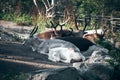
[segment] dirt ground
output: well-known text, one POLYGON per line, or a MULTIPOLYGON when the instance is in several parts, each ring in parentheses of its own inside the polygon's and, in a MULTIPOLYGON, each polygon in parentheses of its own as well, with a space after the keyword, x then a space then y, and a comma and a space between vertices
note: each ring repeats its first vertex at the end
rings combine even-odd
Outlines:
POLYGON ((14 43, 0 42, 0 74, 4 74, 3 73, 5 74, 10 71, 14 72, 12 73, 28 72, 34 71, 40 69, 56 68, 62 68, 60 67, 70 66, 70 64, 58 63, 52 62, 48 60, 46 55, 42 55, 35 52, 31 51, 31 49, 23 46, 22 44, 18 43, 14 43))
MULTIPOLYGON (((38 54, 40 53, 34 52, 32 51, 31 48, 23 46, 21 42, 14 42, 2 41, 1 39, 0 44, 0 77, 8 73, 9 72, 15 73, 16 74, 21 72, 25 72, 26 73, 40 69, 55 68, 59 68, 69 66, 71 66, 71 64, 58 63, 52 62, 48 60, 46 55, 38 54)), ((11 31, 16 32, 23 35, 27 35, 28 37, 29 33, 29 29, 30 31, 33 27, 34 26, 29 27, 31 26, 17 26, 15 23, 11 22, 4 21, 0 21, 0 26, 2 26, 11 31), (21 30, 22 29, 26 32, 22 32, 21 30)))

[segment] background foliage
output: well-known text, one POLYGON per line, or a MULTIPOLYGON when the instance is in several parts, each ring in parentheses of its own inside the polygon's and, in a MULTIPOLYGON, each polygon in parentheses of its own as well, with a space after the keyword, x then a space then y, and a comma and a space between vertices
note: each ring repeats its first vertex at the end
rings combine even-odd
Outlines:
MULTIPOLYGON (((68 1, 60 0, 63 1, 62 6, 72 6, 76 8, 77 12, 77 13, 80 17, 80 15, 90 14, 95 15, 99 15, 103 14, 108 16, 109 15, 113 13, 113 12, 120 11, 120 0, 68 0, 68 1), (68 3, 69 2, 69 5, 68 3)), ((2 16, 6 14, 11 14, 9 13, 17 15, 22 14, 34 15, 38 15, 38 13, 35 6, 34 5, 33 0, 0 0, 1 4, 0 2, 0 16, 1 14, 0 18, 2 19, 2 16)), ((41 13, 42 14, 44 15, 45 14, 45 10, 44 6, 42 2, 42 0, 37 0, 41 13)), ((68 8, 71 9, 71 7, 68 8)))

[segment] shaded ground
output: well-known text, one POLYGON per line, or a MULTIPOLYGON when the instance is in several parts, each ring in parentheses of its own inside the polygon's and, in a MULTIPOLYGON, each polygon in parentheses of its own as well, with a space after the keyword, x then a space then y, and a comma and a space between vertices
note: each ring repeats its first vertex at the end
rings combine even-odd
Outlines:
POLYGON ((32 66, 20 63, 19 64, 14 62, 4 61, 5 60, 0 60, 0 79, 7 74, 7 76, 10 72, 10 74, 19 75, 19 73, 28 73, 32 71, 34 71, 40 69, 39 67, 32 66))
POLYGON ((7 40, 5 40, 4 36, 8 38, 9 34, 6 34, 6 32, 10 32, 10 34, 13 33, 20 35, 24 35, 26 38, 29 34, 29 29, 30 31, 33 27, 34 26, 29 27, 31 26, 17 26, 15 23, 3 21, 0 21, 0 27, 1 25, 0 30, 1 28, 0 37, 2 37, 3 35, 3 39, 0 39, 0 80, 2 80, 2 77, 10 73, 14 74, 18 74, 22 72, 23 73, 28 73, 32 71, 38 70, 38 69, 42 70, 40 69, 54 68, 58 68, 68 66, 72 65, 71 64, 57 63, 52 62, 47 59, 47 56, 37 53, 32 51, 31 48, 23 46, 22 43, 21 43, 17 41, 12 42, 7 40), (5 33, 4 32, 3 34, 4 30, 6 31, 5 33))
POLYGON ((35 52, 31 51, 31 49, 29 48, 24 47, 22 44, 18 43, 12 43, 4 42, 0 42, 0 77, 1 77, 9 73, 9 72, 14 74, 18 74, 22 72, 22 73, 26 73, 40 69, 55 68, 59 68, 67 66, 70 66, 70 64, 59 63, 55 63, 48 60, 47 57, 47 56, 39 54, 35 52))
MULTIPOLYGON (((16 23, 7 21, 0 20, 0 34, 1 40, 3 35, 4 36, 10 37, 11 35, 12 34, 18 36, 22 38, 27 38, 30 32, 30 30, 32 30, 34 26, 18 26, 16 23), (9 34, 9 36, 5 35, 6 34, 9 34), (1 31, 2 33, 6 33, 4 34, 1 34, 1 31)), ((3 38, 5 42, 7 40, 3 38)))

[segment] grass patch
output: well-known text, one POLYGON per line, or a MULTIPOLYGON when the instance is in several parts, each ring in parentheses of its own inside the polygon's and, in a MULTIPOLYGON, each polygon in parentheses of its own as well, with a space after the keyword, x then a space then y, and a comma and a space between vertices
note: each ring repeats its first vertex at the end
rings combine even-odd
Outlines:
POLYGON ((4 14, 2 18, 3 20, 10 21, 14 21, 14 15, 11 13, 7 14, 4 14))
POLYGON ((29 75, 30 74, 21 72, 18 74, 12 73, 12 71, 9 72, 0 78, 2 80, 28 80, 29 76, 29 75))
POLYGON ((24 26, 28 26, 33 25, 32 21, 33 23, 32 19, 32 16, 25 14, 16 14, 18 15, 10 13, 8 14, 4 14, 2 18, 3 20, 16 22, 18 25, 24 26))
POLYGON ((21 15, 16 16, 14 20, 18 25, 23 25, 24 27, 24 25, 28 26, 33 24, 32 21, 32 17, 28 15, 24 14, 19 14, 21 15))

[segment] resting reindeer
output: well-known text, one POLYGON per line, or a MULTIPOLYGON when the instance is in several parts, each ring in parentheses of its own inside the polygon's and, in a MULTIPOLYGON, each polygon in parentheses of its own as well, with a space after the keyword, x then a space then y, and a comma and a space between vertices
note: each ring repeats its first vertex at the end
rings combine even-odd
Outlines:
MULTIPOLYGON (((65 24, 66 23, 59 24, 58 22, 55 26, 52 21, 49 22, 52 24, 52 28, 54 28, 54 30, 50 30, 36 34, 38 35, 35 35, 41 39, 47 39, 59 37, 64 37, 69 36, 73 33, 73 29, 71 27, 70 30, 63 30, 62 28, 65 24), (56 29, 58 25, 59 27, 60 25, 60 30, 58 30, 56 29)), ((36 32, 38 28, 38 27, 39 26, 35 27, 34 32, 36 32)))
POLYGON ((53 30, 49 30, 49 31, 38 33, 37 36, 38 37, 41 39, 47 39, 59 37, 63 37, 70 36, 72 33, 72 31, 66 30, 61 30, 63 31, 59 30, 56 30, 56 34, 57 33, 56 35, 53 30))
POLYGON ((78 61, 85 60, 85 58, 81 53, 79 49, 80 48, 78 48, 73 44, 69 42, 63 40, 55 39, 42 39, 38 38, 35 36, 33 36, 35 28, 34 28, 32 32, 30 34, 29 38, 27 39, 26 40, 24 43, 25 46, 29 46, 31 47, 33 51, 37 51, 39 53, 43 54, 48 55, 48 59, 49 59, 56 62, 59 61, 65 62, 66 63, 70 63, 72 61, 78 61))
MULTIPOLYGON (((67 41, 77 46, 80 50, 81 51, 85 51, 91 46, 95 44, 90 41, 86 39, 79 37, 71 37, 67 36, 69 37, 57 37, 57 39, 61 39, 62 40, 67 41)), ((32 35, 36 32, 37 28, 38 27, 34 28, 32 32, 31 33, 32 35)), ((34 36, 40 39, 44 39, 46 38, 42 38, 39 36, 34 36)), ((44 36, 43 34, 42 36, 44 36)))
POLYGON ((98 30, 101 32, 99 33, 98 34, 97 29, 95 33, 88 33, 83 35, 83 38, 87 39, 94 43, 95 43, 95 39, 99 39, 97 40, 102 39, 103 39, 103 38, 105 34, 106 30, 102 31, 103 30, 98 30), (100 33, 101 33, 101 34, 100 35, 100 33))
POLYGON ((84 51, 88 50, 89 47, 95 44, 90 41, 81 37, 60 37, 57 39, 59 39, 70 42, 77 46, 80 50, 80 51, 84 51))

